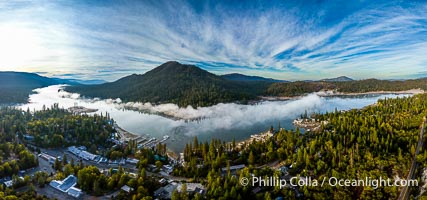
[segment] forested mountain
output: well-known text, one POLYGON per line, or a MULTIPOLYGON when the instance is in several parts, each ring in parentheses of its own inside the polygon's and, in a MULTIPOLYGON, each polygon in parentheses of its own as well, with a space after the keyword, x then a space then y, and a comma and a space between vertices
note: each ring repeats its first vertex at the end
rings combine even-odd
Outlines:
POLYGON ((0 72, 0 104, 5 103, 22 103, 27 101, 29 95, 33 89, 47 86, 57 84, 70 84, 69 80, 65 80, 54 78, 50 78, 41 76, 34 73, 18 72, 0 72))
POLYGON ((258 76, 250 76, 242 74, 236 73, 233 73, 229 74, 221 75, 221 77, 222 77, 229 80, 238 81, 257 81, 274 82, 286 82, 288 81, 274 79, 270 78, 266 78, 258 76))
POLYGON ((189 105, 196 106, 208 106, 223 102, 242 101, 256 99, 258 94, 265 90, 269 84, 268 82, 256 82, 234 81, 213 74, 192 65, 185 65, 172 61, 163 64, 144 74, 140 75, 134 74, 123 78, 111 83, 107 83, 99 85, 68 87, 66 90, 79 93, 85 96, 105 98, 120 98, 125 101, 133 101, 163 103, 174 103, 180 106, 185 106, 189 105))

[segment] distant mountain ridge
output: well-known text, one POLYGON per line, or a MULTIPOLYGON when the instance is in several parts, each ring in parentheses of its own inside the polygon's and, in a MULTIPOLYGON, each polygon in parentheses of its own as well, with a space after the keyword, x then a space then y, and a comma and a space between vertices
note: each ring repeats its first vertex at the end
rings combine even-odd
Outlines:
POLYGON ((331 82, 341 82, 352 81, 354 80, 346 76, 338 76, 340 77, 333 78, 329 78, 320 80, 320 81, 331 82))
POLYGON ((38 75, 39 74, 24 72, 0 72, 0 87, 4 88, 9 87, 44 87, 53 84, 57 84, 61 81, 59 79, 57 80, 50 78, 38 75))
POLYGON ((220 76, 223 77, 229 80, 238 81, 257 81, 274 82, 289 82, 284 80, 279 80, 270 78, 266 78, 258 76, 250 76, 238 73, 233 73, 229 74, 225 74, 220 76))
POLYGON ((21 103, 26 103, 30 94, 31 94, 33 90, 37 88, 46 87, 52 85, 61 84, 76 85, 94 82, 101 82, 95 79, 95 81, 89 80, 88 81, 84 80, 72 79, 52 78, 41 76, 35 73, 24 72, 4 71, 0 71, 0 104, 21 103))
POLYGON ((41 76, 37 74, 24 72, 0 72, 0 104, 7 103, 23 103, 27 102, 28 97, 32 90, 36 88, 45 87, 56 84, 60 84, 64 83, 59 80, 41 76))
POLYGON ((66 84, 74 85, 78 84, 89 85, 93 85, 107 83, 107 81, 100 79, 92 79, 88 80, 76 79, 67 79, 59 78, 55 78, 53 79, 58 79, 60 81, 64 81, 69 82, 66 84))

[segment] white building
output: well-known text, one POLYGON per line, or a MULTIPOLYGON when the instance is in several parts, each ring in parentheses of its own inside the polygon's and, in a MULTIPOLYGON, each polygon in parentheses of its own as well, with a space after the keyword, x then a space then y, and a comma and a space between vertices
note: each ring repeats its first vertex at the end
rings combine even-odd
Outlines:
POLYGON ((99 156, 86 151, 86 148, 82 146, 77 148, 78 147, 73 146, 69 146, 71 147, 68 147, 68 151, 77 156, 83 159, 88 160, 94 160, 99 157, 99 156))
POLYGON ((94 159, 98 156, 96 155, 95 155, 86 151, 81 151, 79 155, 78 156, 83 159, 88 160, 96 160, 94 159))
POLYGON ((67 194, 75 198, 78 198, 83 194, 81 189, 75 187, 71 187, 67 192, 67 194))
POLYGON ((54 180, 49 183, 50 186, 56 189, 76 198, 78 198, 83 194, 81 190, 75 187, 74 187, 77 183, 77 177, 76 177, 73 175, 69 175, 68 177, 61 181, 62 180, 54 180))
POLYGON ((128 158, 127 157, 126 162, 132 164, 136 164, 140 161, 138 159, 132 158, 128 158))

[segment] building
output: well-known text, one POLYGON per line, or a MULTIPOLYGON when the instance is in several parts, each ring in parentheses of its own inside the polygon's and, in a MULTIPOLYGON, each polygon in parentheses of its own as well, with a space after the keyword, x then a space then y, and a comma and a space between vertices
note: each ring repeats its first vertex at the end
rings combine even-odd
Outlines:
POLYGON ((127 173, 130 177, 134 178, 137 178, 138 175, 135 173, 130 172, 126 172, 126 175, 127 173))
POLYGON ((95 160, 97 157, 97 155, 95 155, 86 151, 81 151, 79 155, 80 158, 87 160, 95 160))
POLYGON ((99 161, 97 162, 100 163, 107 163, 108 161, 108 159, 104 157, 100 157, 99 161))
POLYGON ((165 165, 163 166, 162 167, 163 171, 164 171, 168 174, 169 174, 173 171, 173 167, 170 165, 165 165))
POLYGON ((31 141, 32 141, 36 138, 34 136, 25 134, 26 135, 23 135, 24 140, 31 141))
POLYGON ((132 188, 127 185, 125 185, 121 187, 121 191, 122 190, 126 192, 129 193, 133 191, 133 188, 132 188))
POLYGON ((95 160, 101 156, 96 155, 86 151, 86 147, 83 146, 79 147, 78 148, 74 146, 70 146, 69 148, 68 146, 68 151, 73 154, 77 156, 82 159, 87 160, 95 160))
POLYGON ((159 180, 160 185, 161 184, 164 184, 168 181, 164 178, 163 178, 159 180))
POLYGON ((61 181, 59 180, 54 180, 49 183, 50 186, 62 192, 66 193, 71 196, 76 198, 80 198, 82 195, 83 194, 81 190, 75 187, 74 187, 77 183, 77 177, 76 177, 73 175, 69 175, 68 177, 61 181))
POLYGON ((132 158, 128 158, 127 157, 126 162, 132 164, 136 164, 140 161, 138 159, 132 158))
POLYGON ((0 179, 0 184, 3 184, 6 188, 10 188, 11 187, 15 185, 13 184, 18 184, 20 180, 21 182, 25 180, 24 179, 22 176, 20 176, 18 177, 16 178, 18 179, 14 179, 10 177, 7 177, 0 179))
POLYGON ((68 151, 73 154, 77 156, 80 154, 81 150, 77 148, 74 146, 70 146, 69 148, 68 146, 68 151))
MULTIPOLYGON (((187 193, 194 194, 198 193, 203 196, 206 192, 206 189, 202 184, 198 183, 186 183, 187 190, 186 191, 187 193)), ((180 190, 182 189, 182 184, 180 184, 177 186, 177 190, 180 192, 184 192, 180 190)))
POLYGON ((3 184, 7 187, 5 188, 9 188, 13 186, 13 180, 8 180, 10 181, 4 181, 3 184))
POLYGON ((42 153, 38 155, 38 156, 47 161, 51 164, 53 164, 55 161, 56 159, 57 158, 46 153, 42 153))
POLYGON ((171 199, 173 191, 177 188, 178 184, 174 182, 171 183, 154 191, 154 196, 155 198, 164 199, 171 199))
POLYGON ((80 198, 82 195, 83 194, 81 189, 75 187, 71 187, 67 192, 67 194, 75 198, 80 198))
MULTIPOLYGON (((230 168, 230 172, 234 172, 238 170, 242 169, 246 166, 244 164, 238 165, 230 166, 229 170, 230 168)), ((222 168, 222 172, 227 172, 227 167, 223 167, 225 168, 222 168)))
POLYGON ((265 141, 273 136, 273 133, 269 131, 266 132, 261 134, 255 134, 250 136, 253 140, 260 141, 265 141))

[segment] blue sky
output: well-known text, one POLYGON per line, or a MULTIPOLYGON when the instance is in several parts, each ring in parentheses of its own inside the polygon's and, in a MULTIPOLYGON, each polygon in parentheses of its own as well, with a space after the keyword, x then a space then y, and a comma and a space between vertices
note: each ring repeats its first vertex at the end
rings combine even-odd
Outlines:
POLYGON ((134 73, 143 73, 166 61, 175 60, 189 64, 194 64, 214 73, 221 74, 235 72, 287 80, 319 79, 344 75, 357 79, 372 78, 391 79, 427 77, 427 3, 420 1, 237 1, 159 1, 42 1, 0 1, 0 70, 38 72, 46 75, 72 78, 113 80, 134 73))

